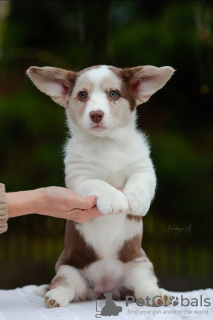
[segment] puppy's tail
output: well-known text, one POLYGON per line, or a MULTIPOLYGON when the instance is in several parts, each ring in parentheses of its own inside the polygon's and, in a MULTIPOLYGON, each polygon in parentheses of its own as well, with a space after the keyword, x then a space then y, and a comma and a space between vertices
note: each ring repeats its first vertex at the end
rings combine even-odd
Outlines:
POLYGON ((50 288, 50 285, 46 284, 45 285, 41 285, 34 289, 34 294, 38 295, 39 296, 44 297, 48 290, 49 292, 50 288))

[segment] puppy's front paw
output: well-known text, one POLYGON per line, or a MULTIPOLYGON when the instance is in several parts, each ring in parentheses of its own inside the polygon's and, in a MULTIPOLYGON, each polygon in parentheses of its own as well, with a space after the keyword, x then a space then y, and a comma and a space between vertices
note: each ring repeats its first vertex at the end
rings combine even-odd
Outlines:
POLYGON ((127 188, 129 187, 125 188, 123 192, 126 197, 128 201, 131 212, 130 212, 132 215, 145 216, 148 211, 150 206, 150 202, 151 202, 149 198, 143 191, 138 188, 127 188))
POLYGON ((126 213, 129 211, 129 207, 127 199, 125 195, 120 191, 115 189, 113 192, 106 192, 106 194, 104 194, 98 197, 97 202, 97 207, 99 210, 101 212, 106 215, 107 214, 112 214, 120 212, 121 213, 126 213))
POLYGON ((61 307, 67 307, 69 304, 69 300, 66 294, 63 289, 57 288, 53 289, 52 289, 46 293, 45 298, 45 303, 48 308, 61 307))

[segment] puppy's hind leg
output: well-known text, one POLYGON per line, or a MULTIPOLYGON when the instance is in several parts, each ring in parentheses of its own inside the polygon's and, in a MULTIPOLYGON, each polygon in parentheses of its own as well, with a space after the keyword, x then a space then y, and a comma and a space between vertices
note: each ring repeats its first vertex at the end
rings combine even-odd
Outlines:
POLYGON ((84 280, 79 272, 76 268, 66 265, 61 265, 56 275, 53 279, 50 286, 50 290, 46 293, 45 298, 45 302, 46 306, 50 308, 57 307, 67 307, 71 301, 75 300, 76 301, 83 299, 86 299, 87 295, 87 287, 84 280))
POLYGON ((128 282, 127 286, 134 291, 134 295, 136 299, 142 298, 144 300, 144 304, 149 306, 153 306, 168 305, 170 300, 170 296, 169 292, 164 289, 158 287, 157 279, 154 273, 153 265, 152 264, 144 253, 144 256, 138 259, 133 265, 130 273, 128 277, 128 282))

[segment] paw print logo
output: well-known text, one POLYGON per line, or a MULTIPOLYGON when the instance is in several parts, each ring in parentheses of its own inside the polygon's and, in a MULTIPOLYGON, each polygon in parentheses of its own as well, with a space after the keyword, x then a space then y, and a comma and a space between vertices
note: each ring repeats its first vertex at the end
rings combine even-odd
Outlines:
POLYGON ((174 306, 174 307, 178 305, 179 304, 178 297, 176 297, 172 296, 171 298, 170 296, 170 300, 169 304, 174 306))

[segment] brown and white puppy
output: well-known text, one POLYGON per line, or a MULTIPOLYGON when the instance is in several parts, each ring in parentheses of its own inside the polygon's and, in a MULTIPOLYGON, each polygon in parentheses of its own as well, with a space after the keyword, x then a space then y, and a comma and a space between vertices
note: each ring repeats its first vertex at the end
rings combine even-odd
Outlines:
POLYGON ((70 302, 97 298, 99 294, 110 290, 114 299, 122 299, 130 290, 136 298, 154 298, 153 303, 161 297, 170 295, 167 291, 158 287, 152 264, 141 248, 142 234, 142 218, 148 211, 155 192, 156 178, 152 162, 150 158, 149 146, 143 133, 136 129, 136 106, 145 102, 158 90, 162 88, 174 72, 174 68, 168 67, 141 66, 123 69, 102 65, 85 69, 80 72, 69 71, 51 67, 31 67, 27 72, 30 78, 39 89, 48 95, 57 103, 65 108, 69 128, 72 137, 67 141, 65 158, 66 186, 82 197, 93 195, 97 197, 97 207, 104 215, 81 224, 71 221, 67 221, 65 236, 65 247, 56 265, 56 274, 45 296, 45 302, 48 307, 67 306, 70 302), (122 192, 117 189, 124 188, 122 192))

